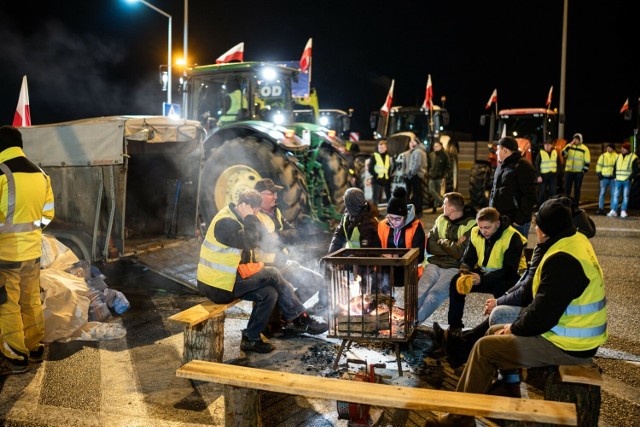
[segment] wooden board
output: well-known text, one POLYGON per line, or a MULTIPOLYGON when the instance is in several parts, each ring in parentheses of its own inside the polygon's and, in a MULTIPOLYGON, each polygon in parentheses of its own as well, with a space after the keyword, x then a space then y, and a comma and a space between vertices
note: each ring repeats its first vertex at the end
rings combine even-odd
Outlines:
POLYGON ((173 322, 182 324, 191 327, 208 319, 216 316, 224 312, 226 309, 231 307, 242 300, 237 299, 227 304, 216 304, 209 300, 207 300, 197 305, 169 317, 168 320, 173 322))
POLYGON ((367 404, 383 407, 389 407, 413 410, 422 410, 448 412, 465 415, 568 425, 577 425, 576 410, 574 404, 540 400, 509 398, 505 397, 455 392, 351 381, 274 371, 217 363, 193 360, 175 371, 178 377, 248 388, 325 399, 367 404))
POLYGON ((602 386, 603 380, 599 368, 593 365, 560 365, 558 369, 561 381, 571 383, 584 384, 602 386))

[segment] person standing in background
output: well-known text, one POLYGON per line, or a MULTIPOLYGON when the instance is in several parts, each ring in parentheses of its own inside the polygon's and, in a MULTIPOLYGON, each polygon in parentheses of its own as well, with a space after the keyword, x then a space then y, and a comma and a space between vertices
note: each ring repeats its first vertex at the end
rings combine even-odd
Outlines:
POLYGON ((383 140, 380 140, 377 147, 377 152, 373 153, 369 161, 368 171, 371 175, 371 182, 373 194, 373 202, 376 206, 381 202, 382 192, 384 191, 386 202, 391 196, 391 180, 390 178, 392 166, 392 162, 387 150, 387 142, 383 140))
POLYGON ((581 187, 584 176, 588 171, 590 163, 590 152, 587 146, 583 142, 583 137, 581 133, 575 133, 571 142, 566 146, 562 152, 565 159, 565 195, 571 196, 572 186, 574 191, 573 198, 574 203, 579 207, 580 199, 581 187))
POLYGON ((0 376, 28 372, 29 362, 38 363, 42 361, 44 353, 44 346, 41 342, 44 337, 44 317, 40 294, 40 258, 42 254, 42 229, 48 225, 54 217, 54 198, 49 177, 37 166, 27 159, 23 151, 22 134, 17 128, 3 125, 0 129, 0 376))
POLYGON ((599 180, 600 191, 599 196, 598 208, 595 213, 597 215, 605 215, 604 205, 607 189, 609 189, 610 197, 613 197, 615 181, 614 170, 617 157, 617 153, 615 150, 615 145, 612 143, 608 143, 606 149, 606 151, 599 156, 596 166, 596 173, 599 180))
POLYGON ((410 148, 409 167, 408 167, 406 183, 407 190, 411 195, 411 199, 415 209, 416 218, 422 217, 422 183, 426 174, 427 164, 427 156, 425 147, 417 137, 411 139, 409 144, 410 148))
POLYGON ((621 148, 621 152, 617 157, 615 167, 615 182, 614 193, 611 202, 611 210, 606 216, 613 217, 618 216, 617 212, 620 194, 621 192, 623 197, 620 215, 621 219, 629 217, 627 211, 632 180, 638 175, 638 158, 635 154, 630 152, 630 143, 624 143, 621 148))
POLYGON ((441 194, 441 186, 442 180, 447 174, 449 167, 449 160, 447 154, 445 153, 441 142, 437 141, 433 145, 433 151, 429 153, 428 158, 429 193, 430 193, 434 200, 433 202, 432 213, 436 213, 437 207, 441 206, 443 202, 443 197, 441 194))
POLYGON ((538 174, 537 181, 539 185, 538 198, 538 206, 541 206, 544 201, 556 194, 556 185, 558 166, 558 159, 557 152, 554 148, 552 141, 545 141, 543 145, 544 149, 539 152, 535 161, 535 167, 538 174))

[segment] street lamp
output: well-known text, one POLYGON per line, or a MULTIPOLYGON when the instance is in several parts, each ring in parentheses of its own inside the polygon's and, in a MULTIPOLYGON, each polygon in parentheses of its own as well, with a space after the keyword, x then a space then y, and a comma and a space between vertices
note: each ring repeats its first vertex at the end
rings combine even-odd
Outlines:
POLYGON ((143 4, 157 12, 168 18, 168 46, 167 69, 167 104, 171 105, 172 101, 172 87, 171 83, 172 69, 172 16, 160 9, 144 0, 126 0, 131 3, 138 2, 143 4))

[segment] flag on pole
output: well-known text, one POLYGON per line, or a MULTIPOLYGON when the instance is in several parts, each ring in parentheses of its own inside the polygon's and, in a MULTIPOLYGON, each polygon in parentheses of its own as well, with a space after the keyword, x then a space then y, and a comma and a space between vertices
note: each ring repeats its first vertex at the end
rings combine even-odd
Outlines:
POLYGON ((624 103, 620 110, 620 115, 629 109, 629 99, 627 98, 624 103))
POLYGON ((31 122, 29 100, 27 84, 27 76, 23 75, 22 83, 17 106, 16 111, 14 115, 13 124, 14 127, 22 127, 31 126, 31 122))
POLYGON ((216 64, 227 63, 232 61, 236 61, 243 62, 244 42, 242 42, 232 48, 216 59, 216 64))
POLYGON ((548 96, 546 102, 546 106, 549 107, 550 107, 552 100, 553 85, 552 87, 551 85, 549 92, 548 91, 548 96))
POLYGON ((433 106, 433 94, 432 83, 430 74, 429 73, 428 78, 427 84, 426 86, 425 99, 423 103, 422 108, 425 108, 431 110, 433 106))
POLYGON ((385 116, 388 116, 392 105, 394 86, 394 84, 395 80, 392 80, 390 88, 384 104, 383 105, 380 110, 380 113, 385 116))
POLYGON ((311 65, 312 51, 312 37, 311 39, 310 37, 305 46, 302 56, 300 60, 300 68, 303 73, 306 73, 309 69, 311 65))
POLYGON ((493 103, 497 103, 497 89, 494 89, 486 105, 485 109, 489 109, 493 103))

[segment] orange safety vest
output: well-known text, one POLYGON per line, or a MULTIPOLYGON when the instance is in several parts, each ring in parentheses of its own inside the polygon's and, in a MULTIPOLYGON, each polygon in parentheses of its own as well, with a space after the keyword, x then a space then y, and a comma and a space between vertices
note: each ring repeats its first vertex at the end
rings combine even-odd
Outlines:
MULTIPOLYGON (((388 220, 386 218, 378 223, 378 234, 381 242, 382 248, 388 248, 388 239, 390 232, 391 228, 388 224, 388 220)), ((407 249, 412 248, 412 241, 418 226, 422 224, 420 220, 417 220, 412 222, 410 226, 405 229, 405 246, 407 249)), ((424 267, 421 263, 418 267, 418 277, 420 278, 422 274, 424 267)))

